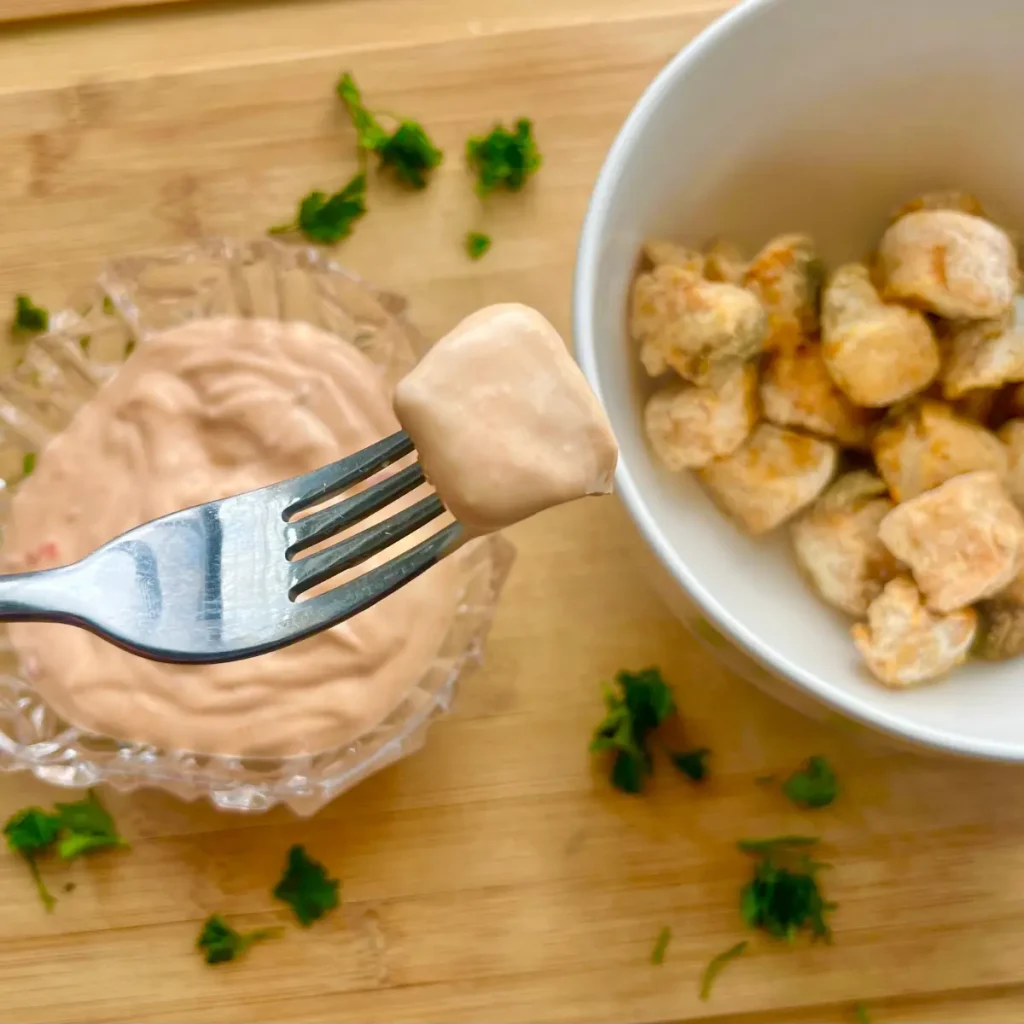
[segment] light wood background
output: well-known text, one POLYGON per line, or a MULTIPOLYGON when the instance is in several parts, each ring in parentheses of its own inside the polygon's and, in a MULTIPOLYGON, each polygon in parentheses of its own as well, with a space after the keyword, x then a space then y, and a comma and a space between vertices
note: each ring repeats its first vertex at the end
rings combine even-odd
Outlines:
MULTIPOLYGON (((853 1020, 853 1002, 864 1001, 876 1021, 1020 1021, 1024 1007, 1024 771, 898 754, 797 717, 721 669, 656 600, 641 569, 641 550, 624 513, 611 498, 557 510, 511 532, 521 551, 480 672, 420 755, 380 775, 307 822, 280 812, 257 818, 227 817, 156 794, 108 798, 134 849, 52 872, 78 886, 45 916, 18 859, 0 855, 0 1021, 652 1021, 712 1018, 747 1022, 853 1020), (752 956, 728 968, 707 1005, 697 999, 697 978, 709 957, 743 937, 735 904, 749 865, 733 850, 737 837, 791 831, 821 833, 834 868, 826 885, 839 904, 834 947, 790 948, 754 940, 752 956), (713 779, 701 790, 664 771, 642 800, 613 794, 585 751, 600 710, 598 683, 621 667, 660 665, 675 689, 693 740, 713 748, 713 779), (268 895, 288 844, 300 841, 344 878, 344 911, 316 927, 254 950, 245 963, 208 969, 191 949, 201 920, 219 910, 247 928, 283 919, 268 895), (834 809, 803 816, 753 778, 789 769, 812 752, 832 757, 846 788, 834 809), (648 963, 661 926, 675 929, 664 965, 648 963)), ((410 295, 419 324, 434 336, 479 304, 511 298, 535 304, 567 331, 575 238, 601 157, 633 101, 665 60, 727 6, 720 0, 284 0, 277 4, 183 4, 100 17, 38 21, 0 30, 0 301, 22 290, 54 303, 112 255, 210 233, 252 234, 287 217, 300 193, 341 183, 352 170, 352 144, 331 96, 339 71, 351 69, 375 104, 422 118, 450 155, 428 192, 414 197, 374 184, 371 211, 342 253, 356 270, 410 295), (458 159, 466 135, 518 114, 534 117, 546 164, 529 191, 480 212, 458 159), (495 249, 478 265, 464 258, 460 239, 471 225, 493 232, 495 249)), ((21 777, 0 777, 0 815, 54 795, 21 777)), ((5 13, 24 14, 28 2, 5 0, 5 13)))

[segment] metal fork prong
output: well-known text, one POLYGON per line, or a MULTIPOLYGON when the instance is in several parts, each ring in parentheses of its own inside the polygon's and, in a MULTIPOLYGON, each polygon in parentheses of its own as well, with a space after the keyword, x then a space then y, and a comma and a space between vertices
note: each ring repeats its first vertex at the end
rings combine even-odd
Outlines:
POLYGON ((444 506, 438 495, 431 495, 385 520, 323 550, 293 562, 289 597, 293 600, 306 591, 345 570, 360 563, 444 513, 444 506))
POLYGON ((329 625, 348 619, 376 603, 428 569, 460 545, 463 539, 463 526, 455 521, 436 534, 395 558, 306 603, 322 623, 329 625))
POLYGON ((289 482, 289 490, 294 496, 281 513, 286 520, 297 513, 330 499, 348 488, 414 451, 414 442, 404 431, 400 431, 348 457, 299 477, 289 482))
POLYGON ((286 558, 291 558, 302 551, 347 529, 424 483, 423 469, 417 463, 394 474, 353 496, 288 524, 285 529, 286 546, 286 558))

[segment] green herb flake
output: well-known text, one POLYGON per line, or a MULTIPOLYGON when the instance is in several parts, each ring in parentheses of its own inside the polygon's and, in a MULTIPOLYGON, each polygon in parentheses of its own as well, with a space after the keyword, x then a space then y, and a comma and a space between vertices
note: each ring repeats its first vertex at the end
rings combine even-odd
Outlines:
POLYGON ((661 965, 664 961, 665 955, 672 936, 672 929, 667 926, 661 929, 657 937, 651 956, 651 963, 654 965, 661 965))
POLYGON ((356 131, 359 148, 377 154, 381 170, 390 170, 401 183, 416 189, 426 188, 428 174, 442 163, 443 153, 432 141, 421 123, 407 119, 398 119, 397 127, 390 132, 385 129, 377 116, 366 107, 352 75, 346 71, 338 82, 336 90, 345 105, 356 131))
POLYGON ((356 130, 359 147, 366 150, 375 151, 387 141, 389 135, 363 103, 361 93, 350 72, 344 72, 336 86, 337 93, 345 105, 356 130))
POLYGON ((338 192, 330 196, 320 191, 311 192, 300 201, 295 222, 271 228, 270 234, 283 234, 298 232, 314 243, 323 244, 336 244, 350 235, 356 221, 366 213, 366 174, 360 173, 354 177, 338 192))
POLYGON ((484 256, 491 249, 492 240, 489 235, 476 232, 468 232, 466 236, 465 243, 466 252, 471 259, 478 260, 484 256))
POLYGON ((30 476, 34 470, 36 465, 36 452, 26 452, 23 457, 22 468, 23 476, 26 477, 30 476))
POLYGON ((15 299, 15 311, 11 326, 11 335, 45 332, 49 325, 49 314, 47 310, 35 304, 28 295, 18 294, 15 299))
POLYGON ((427 183, 426 175, 442 163, 443 153, 432 142, 421 125, 411 121, 403 121, 395 131, 376 149, 382 169, 390 169, 399 181, 416 189, 424 189, 427 183))
POLYGON ((522 190, 530 176, 538 170, 542 161, 533 133, 532 121, 521 117, 511 131, 498 123, 487 136, 469 138, 466 148, 466 158, 468 166, 476 175, 476 190, 482 197, 500 188, 515 192, 522 190))
POLYGON ((42 878, 36 858, 50 849, 56 840, 60 828, 58 816, 36 807, 31 807, 16 813, 9 818, 4 827, 4 834, 9 849, 21 855, 27 862, 41 900, 48 912, 52 910, 56 902, 42 878))
POLYGON ((672 693, 656 667, 634 673, 620 671, 615 678, 620 692, 606 685, 604 691, 606 715, 595 731, 590 747, 592 753, 611 753, 613 757, 611 780, 615 787, 627 793, 636 794, 642 791, 645 779, 653 772, 653 760, 649 745, 649 735, 676 709, 672 693))
POLYGON ((700 748, 691 751, 681 752, 674 752, 670 754, 671 761, 679 771, 693 781, 699 783, 706 779, 708 771, 707 760, 711 751, 707 748, 700 748))
POLYGON ((242 934, 229 925, 221 915, 213 914, 206 920, 197 939, 196 947, 203 955, 208 965, 232 961, 238 958, 250 948, 254 943, 278 936, 283 931, 279 928, 259 929, 242 934))
POLYGON ((84 800, 68 803, 55 803, 60 831, 56 850, 62 859, 70 860, 87 853, 105 849, 128 846, 127 842, 118 833, 113 819, 99 801, 94 791, 90 790, 89 794, 84 800))
POLYGON ((863 1003, 856 1003, 853 1008, 857 1024, 871 1024, 871 1019, 868 1011, 866 1007, 863 1003))
POLYGON ((831 940, 831 931, 826 921, 826 915, 835 909, 835 905, 824 900, 817 881, 817 874, 828 865, 812 861, 804 852, 817 841, 805 836, 784 836, 771 839, 740 841, 740 850, 757 858, 752 878, 741 891, 740 902, 741 916, 748 927, 765 931, 772 937, 793 942, 799 931, 809 931, 813 940, 831 940))
POLYGON ((748 947, 749 941, 745 940, 738 943, 712 958, 703 972, 700 989, 700 998, 706 1002, 710 997, 712 987, 718 976, 727 964, 741 956, 748 947))
POLYGON ((816 809, 828 806, 835 800, 839 790, 837 778, 829 762, 822 756, 811 756, 802 768, 792 774, 783 785, 783 791, 791 802, 803 808, 816 809))
POLYGON ((273 891, 274 897, 290 905, 301 925, 307 927, 340 904, 339 893, 340 881, 329 877, 323 864, 309 857, 302 845, 294 845, 289 849, 284 874, 273 891))

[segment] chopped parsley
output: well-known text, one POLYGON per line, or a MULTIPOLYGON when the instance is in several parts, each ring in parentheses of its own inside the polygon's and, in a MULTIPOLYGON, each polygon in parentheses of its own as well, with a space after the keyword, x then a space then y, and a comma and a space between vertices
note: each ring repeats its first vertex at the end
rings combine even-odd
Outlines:
POLYGON ((39 895, 47 911, 52 911, 56 901, 43 881, 36 858, 50 849, 57 838, 60 826, 58 817, 36 807, 31 807, 14 814, 6 823, 3 830, 9 849, 22 855, 28 864, 39 895))
POLYGON ((442 163, 443 153, 432 142, 421 125, 411 121, 402 121, 397 128, 376 151, 381 169, 389 169, 400 182, 416 189, 424 189, 427 184, 427 175, 442 163))
POLYGON ((342 189, 330 196, 320 191, 312 191, 300 201, 295 220, 290 223, 270 228, 270 234, 284 234, 299 232, 312 242, 320 244, 335 244, 349 236, 356 221, 366 213, 366 178, 364 173, 358 173, 342 189))
POLYGON ((376 151, 388 139, 388 134, 375 117, 363 104, 361 93, 350 72, 345 72, 338 81, 336 91, 346 107, 357 133, 358 147, 368 151, 376 151))
POLYGON ((340 881, 329 877, 323 864, 309 857, 302 845, 293 845, 288 852, 285 871, 273 892, 274 897, 290 905, 301 925, 307 927, 340 904, 339 893, 340 881))
POLYGON ((88 796, 83 800, 70 803, 56 803, 56 807, 59 820, 60 832, 57 845, 57 852, 62 859, 69 860, 90 852, 115 847, 127 847, 127 842, 118 833, 113 819, 99 801, 94 791, 90 790, 88 796))
POLYGON ((863 1003, 856 1003, 853 1008, 856 1020, 859 1024, 871 1024, 870 1016, 866 1007, 863 1003))
POLYGON ((670 758, 672 762, 679 771, 695 782, 703 782, 707 776, 707 759, 710 754, 709 748, 700 748, 691 751, 670 753, 670 758))
POLYGON ((467 233, 465 241, 465 246, 467 253, 471 259, 478 260, 489 251, 492 243, 492 239, 489 235, 471 231, 467 233))
POLYGON ((18 294, 15 299, 15 311, 11 326, 11 335, 45 332, 49 325, 49 314, 47 310, 35 304, 28 295, 18 294))
POLYGON ((345 106, 356 130, 359 148, 377 155, 381 169, 390 170, 399 182, 416 189, 426 188, 427 176, 443 161, 443 152, 434 145, 421 123, 401 118, 392 132, 384 128, 378 117, 364 105, 360 91, 351 74, 346 71, 335 88, 345 106))
POLYGON ((248 950, 254 943, 275 937, 281 933, 281 929, 275 928, 259 929, 242 934, 229 925, 221 915, 213 914, 205 922, 197 939, 196 947, 203 955, 207 964, 216 964, 235 960, 248 950))
POLYGON ((498 124, 485 136, 471 138, 467 141, 466 158, 468 166, 476 175, 476 191, 483 197, 500 188, 515 192, 520 191, 530 176, 541 166, 542 160, 533 135, 532 123, 529 119, 520 118, 512 131, 498 124))
POLYGON ((88 797, 80 801, 55 804, 55 812, 48 812, 36 807, 31 807, 16 813, 9 818, 3 829, 9 849, 22 855, 28 863, 40 897, 48 911, 52 909, 56 901, 42 880, 37 860, 41 856, 55 851, 65 861, 95 850, 128 845, 118 833, 112 818, 99 802, 94 792, 90 791, 88 797))
POLYGON ((792 803, 798 806, 811 809, 826 807, 834 801, 839 791, 837 778, 833 769, 826 759, 820 756, 811 756, 803 767, 792 774, 783 785, 783 791, 792 803))
POLYGON ((606 715, 595 731, 590 747, 592 753, 610 753, 612 757, 611 781, 616 788, 631 794, 641 793, 646 778, 653 772, 653 761, 648 737, 675 709, 673 694, 655 667, 635 673, 620 670, 615 680, 620 692, 609 686, 604 687, 606 715))
POLYGON ((654 965, 661 965, 664 961, 666 952, 672 937, 672 929, 667 926, 662 928, 657 937, 651 956, 651 963, 654 965))
POLYGON ((703 972, 700 989, 700 998, 705 1001, 710 998, 712 987, 716 979, 726 965, 741 956, 748 947, 748 941, 744 940, 738 943, 712 958, 703 972))
POLYGON ((784 836, 771 839, 740 841, 739 849, 757 859, 752 878, 741 891, 740 908, 742 917, 747 926, 765 931, 772 937, 792 942, 801 930, 809 931, 813 940, 830 940, 831 931, 825 919, 827 914, 835 909, 835 904, 824 901, 818 885, 817 874, 828 865, 811 860, 803 851, 817 843, 815 838, 803 836, 784 836))
POLYGON ((24 478, 31 475, 35 468, 36 462, 36 452, 27 452, 23 457, 22 469, 24 478))

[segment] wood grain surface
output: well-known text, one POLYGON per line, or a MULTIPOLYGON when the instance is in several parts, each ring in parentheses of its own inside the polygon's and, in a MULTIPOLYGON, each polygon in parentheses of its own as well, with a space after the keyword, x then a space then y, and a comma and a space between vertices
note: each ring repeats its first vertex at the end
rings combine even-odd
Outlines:
POLYGON ((187 2, 185 0, 0 0, 0 22, 25 20, 52 17, 60 15, 88 15, 120 9, 134 9, 159 4, 187 2))
MULTIPOLYGON (((133 849, 51 871, 61 902, 46 916, 18 859, 0 856, 0 1021, 645 1021, 719 1019, 752 1023, 854 1020, 854 1002, 865 1003, 875 1021, 1019 1021, 1024 1015, 1024 772, 1002 766, 951 762, 891 751, 839 728, 808 722, 732 676, 670 616, 648 585, 642 548, 617 501, 605 498, 554 511, 510 531, 520 553, 486 653, 486 667, 465 686, 454 715, 436 725, 426 749, 303 822, 285 813, 233 818, 155 793, 107 798, 133 849), (698 978, 708 958, 743 937, 736 897, 750 867, 734 849, 736 838, 794 831, 820 834, 833 869, 824 884, 838 904, 835 945, 791 948, 754 939, 751 954, 724 973, 709 1004, 698 1000, 698 978), (597 684, 620 668, 658 664, 673 684, 693 742, 713 748, 712 779, 701 789, 664 770, 642 799, 613 794, 585 750, 601 708, 597 684), (293 928, 237 965, 207 968, 192 949, 202 919, 217 910, 246 928, 285 920, 268 893, 292 842, 301 842, 345 879, 343 911, 306 932, 293 928), (845 785, 841 799, 827 811, 801 814, 754 777, 788 771, 812 752, 831 757, 845 785), (659 929, 675 931, 663 966, 648 962, 659 929)), ((727 5, 686 0, 329 0, 170 7, 90 21, 54 19, 0 33, 0 201, 0 298, 24 290, 54 304, 112 255, 214 233, 255 234, 286 217, 302 192, 340 184, 354 168, 351 136, 331 99, 336 75, 350 68, 375 104, 423 119, 450 156, 429 189, 414 197, 373 182, 370 213, 339 255, 363 274, 410 295, 417 320, 433 337, 480 304, 512 298, 535 304, 567 331, 575 239, 602 156, 631 105, 661 64, 727 5), (534 117, 546 164, 529 191, 479 207, 458 156, 467 135, 518 114, 534 117), (459 244, 469 226, 491 231, 496 245, 481 263, 469 263, 459 244)), ((0 815, 55 795, 23 777, 0 777, 0 815)))

